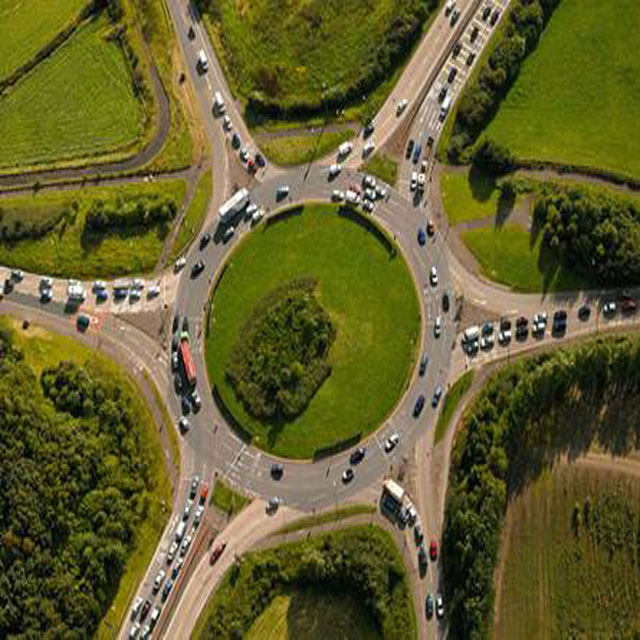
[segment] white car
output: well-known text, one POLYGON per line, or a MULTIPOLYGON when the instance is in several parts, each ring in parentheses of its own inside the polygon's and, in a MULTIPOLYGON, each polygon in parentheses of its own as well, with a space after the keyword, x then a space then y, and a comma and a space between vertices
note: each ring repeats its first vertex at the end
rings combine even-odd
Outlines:
POLYGON ((245 212, 245 218, 249 220, 258 209, 258 205, 257 204, 252 202, 246 207, 245 212))
POLYGON ((359 194, 354 191, 351 190, 347 190, 345 194, 345 199, 348 203, 356 205, 360 202, 360 198, 359 194))
POLYGON ((157 297, 160 293, 160 283, 157 282, 152 284, 148 287, 147 294, 149 298, 157 297))
POLYGON ((486 335, 488 336, 483 336, 480 340, 480 349, 487 351, 494 347, 494 339, 492 335, 486 335))
POLYGON ((190 515, 193 503, 193 501, 189 499, 187 499, 185 503, 185 505, 183 513, 183 520, 188 520, 188 519, 190 515))
POLYGON ((375 187, 377 197, 380 199, 385 199, 387 195, 387 190, 379 184, 375 187))
POLYGON ((273 497, 269 499, 267 507, 267 511, 271 513, 275 512, 278 508, 281 502, 279 498, 277 497, 273 497))
POLYGON ((194 526, 198 526, 200 522, 204 512, 204 506, 200 505, 199 505, 196 510, 194 516, 194 526))
POLYGON ((137 597, 132 607, 131 612, 131 619, 135 619, 137 616, 141 607, 143 602, 143 598, 141 597, 137 597))
POLYGON ((155 580, 154 581, 153 592, 156 593, 158 592, 164 581, 166 576, 166 573, 164 569, 161 569, 156 576, 155 580))
POLYGON ((362 204, 363 209, 369 213, 371 213, 374 211, 375 207, 374 203, 370 200, 364 200, 362 204))
POLYGON ((332 200, 336 202, 343 201, 345 197, 345 195, 344 191, 338 190, 333 190, 332 195, 332 200))
POLYGON ((256 224, 263 218, 264 214, 264 209, 260 208, 254 212, 251 217, 251 221, 252 225, 256 224))
POLYGON ((137 637, 140 630, 141 626, 139 622, 135 622, 132 626, 130 630, 129 635, 130 640, 134 640, 137 637))
POLYGON ((277 189, 276 193, 276 197, 277 199, 281 199, 286 197, 289 195, 290 189, 289 185, 280 185, 277 189))
POLYGON ((230 117, 226 114, 223 118, 223 128, 227 131, 231 131, 232 127, 232 123, 230 117))
POLYGON ((141 296, 141 293, 139 289, 130 289, 129 294, 129 300, 132 301, 136 301, 140 300, 141 296))
POLYGON ((434 323, 434 335, 437 339, 440 336, 441 332, 441 316, 437 316, 434 323))
POLYGON ((339 163, 334 163, 336 164, 332 164, 329 168, 329 173, 328 171, 329 178, 333 178, 340 174, 342 170, 342 165, 339 163))
POLYGON ((54 282, 52 278, 48 277, 42 277, 40 281, 39 286, 41 290, 46 289, 51 289, 53 286, 54 282))
POLYGON ((24 276, 24 272, 19 269, 15 269, 11 271, 11 276, 14 280, 18 282, 23 280, 24 276))
POLYGON ((430 281, 432 286, 437 286, 438 282, 438 277, 437 268, 434 266, 432 266, 430 272, 430 281))
POLYGON ((416 171, 413 171, 411 175, 410 184, 410 190, 412 191, 416 190, 418 182, 418 175, 416 171))
POLYGON ((184 268, 186 264, 186 258, 184 257, 180 257, 175 263, 174 268, 175 272, 178 272, 184 268))
POLYGON ((369 199, 367 200, 375 201, 377 198, 376 191, 372 188, 366 188, 364 191, 364 198, 369 199))
POLYGON ((612 301, 606 303, 603 307, 603 313, 610 316, 615 314, 617 309, 616 303, 612 301))
POLYGON ((184 539, 181 546, 180 553, 181 556, 185 556, 189 549, 190 545, 192 541, 192 534, 188 534, 184 539))
POLYGON ((385 452, 389 453, 396 447, 399 442, 400 437, 398 433, 393 433, 386 441, 384 446, 385 452))
POLYGON ((373 141, 369 141, 367 142, 366 142, 363 148, 362 155, 364 157, 366 157, 373 153, 373 152, 375 148, 375 144, 373 141))
POLYGON ((223 238, 223 242, 227 242, 234 236, 235 232, 235 227, 231 226, 229 227, 228 227, 224 233, 223 238))
POLYGON ((444 617, 445 613, 443 601, 442 596, 438 595, 436 599, 436 615, 438 619, 442 619, 444 617))
POLYGON ((367 188, 371 189, 375 189, 376 185, 376 181, 374 177, 370 175, 365 175, 362 182, 364 187, 367 188))
POLYGON ((426 179, 425 173, 422 172, 418 174, 417 187, 420 191, 424 190, 426 179))
POLYGON ((352 151, 353 147, 354 146, 348 141, 343 143, 339 146, 338 153, 338 157, 340 158, 348 155, 352 151))
POLYGON ((511 330, 504 330, 499 333, 499 340, 500 344, 504 345, 508 344, 511 340, 512 334, 511 335, 511 330))
POLYGON ((173 541, 168 551, 167 556, 167 561, 169 564, 173 562, 174 559, 179 547, 177 542, 173 541))
POLYGON ((106 282, 101 280, 97 280, 92 283, 92 290, 94 291, 98 291, 106 289, 106 282))
POLYGON ((41 302, 50 302, 53 298, 53 293, 51 288, 42 288, 40 294, 40 298, 41 302))
POLYGON ((396 113, 397 116, 401 115, 407 106, 408 104, 408 100, 406 99, 402 99, 398 104, 397 106, 396 113))

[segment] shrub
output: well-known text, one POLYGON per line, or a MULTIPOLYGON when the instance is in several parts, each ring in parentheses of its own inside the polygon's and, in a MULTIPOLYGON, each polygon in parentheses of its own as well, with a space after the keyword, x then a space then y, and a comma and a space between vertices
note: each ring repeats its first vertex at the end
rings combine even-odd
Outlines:
POLYGON ((509 151, 503 147, 490 140, 485 140, 476 150, 473 157, 473 163, 477 168, 486 173, 497 175, 505 174, 514 168, 514 161, 509 151))
POLYGON ((231 352, 226 374, 249 413, 258 418, 278 421, 291 419, 303 411, 319 387, 330 374, 331 368, 328 358, 329 350, 335 338, 336 331, 329 316, 313 295, 316 282, 310 279, 294 281, 276 290, 259 303, 247 322, 231 352))
POLYGON ((141 197, 134 200, 123 200, 119 198, 113 203, 97 200, 92 204, 86 215, 85 224, 87 229, 91 231, 103 231, 126 227, 147 227, 170 222, 175 216, 178 209, 176 202, 172 198, 146 197, 141 197))

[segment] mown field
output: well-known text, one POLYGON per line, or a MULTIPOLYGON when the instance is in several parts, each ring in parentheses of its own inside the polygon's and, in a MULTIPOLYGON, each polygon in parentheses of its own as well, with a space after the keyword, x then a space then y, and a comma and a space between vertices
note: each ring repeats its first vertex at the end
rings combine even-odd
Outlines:
POLYGON ((283 456, 310 458, 316 449, 361 432, 367 434, 377 427, 391 411, 403 391, 414 360, 420 329, 420 313, 414 285, 406 264, 400 256, 390 257, 387 246, 370 231, 346 216, 337 215, 338 207, 330 205, 308 205, 296 214, 269 225, 262 224, 235 249, 213 298, 206 344, 206 357, 209 379, 217 388, 224 402, 241 425, 252 434, 256 445, 283 456), (279 286, 300 277, 310 277, 318 280, 316 296, 337 327, 337 335, 329 353, 332 371, 301 415, 290 422, 267 424, 250 417, 236 396, 225 374, 231 350, 252 310, 260 300, 279 286))
POLYGON ((377 640, 383 637, 373 624, 370 616, 354 598, 347 595, 311 589, 298 589, 286 594, 277 596, 255 622, 246 636, 246 640, 288 640, 296 638, 304 638, 310 640, 377 640))
POLYGON ((485 134, 510 149, 518 158, 543 160, 598 168, 635 177, 640 177, 640 157, 637 151, 640 146, 640 51, 637 46, 634 25, 640 24, 640 4, 635 0, 620 0, 616 2, 600 2, 596 0, 562 0, 548 24, 537 48, 525 62, 519 76, 485 134))
POLYGON ((76 17, 89 0, 32 0, 27 3, 20 0, 4 0, 0 5, 0 80, 4 79, 33 57, 41 50, 76 17))
POLYGON ((28 237, 15 241, 0 240, 0 263, 38 273, 75 278, 112 277, 132 273, 144 273, 152 270, 160 257, 168 229, 160 225, 144 228, 126 228, 105 232, 88 231, 85 226, 86 212, 95 201, 102 200, 108 203, 119 200, 126 202, 143 197, 170 197, 181 207, 187 187, 182 179, 164 182, 121 185, 117 187, 90 187, 80 190, 43 191, 32 195, 0 200, 0 233, 10 219, 21 220, 24 227, 46 224, 49 218, 53 220, 54 228, 40 237, 28 237))
POLYGON ((637 478, 607 471, 562 465, 541 477, 508 507, 506 533, 502 549, 501 596, 498 603, 494 637, 518 640, 528 638, 612 638, 635 637, 640 631, 640 574, 638 560, 640 521, 640 484, 637 478))
POLYGON ((276 164, 283 166, 295 166, 313 161, 316 158, 320 158, 339 146, 343 142, 350 139, 354 136, 354 132, 349 129, 345 131, 327 132, 320 135, 280 136, 282 137, 263 138, 259 143, 260 148, 269 159, 276 164))
POLYGON ((120 46, 105 39, 111 25, 103 15, 81 28, 50 57, 41 63, 0 99, 0 168, 49 162, 130 149, 139 142, 144 131, 145 114, 143 104, 134 94, 132 79, 120 46))

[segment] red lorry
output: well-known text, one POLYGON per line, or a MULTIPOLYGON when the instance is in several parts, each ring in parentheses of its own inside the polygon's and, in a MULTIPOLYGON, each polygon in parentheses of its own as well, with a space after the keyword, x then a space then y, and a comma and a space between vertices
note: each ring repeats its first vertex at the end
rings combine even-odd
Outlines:
POLYGON ((196 369, 190 349, 189 336, 187 332, 182 332, 181 337, 180 346, 179 350, 184 372, 185 378, 189 386, 193 387, 196 383, 196 369))

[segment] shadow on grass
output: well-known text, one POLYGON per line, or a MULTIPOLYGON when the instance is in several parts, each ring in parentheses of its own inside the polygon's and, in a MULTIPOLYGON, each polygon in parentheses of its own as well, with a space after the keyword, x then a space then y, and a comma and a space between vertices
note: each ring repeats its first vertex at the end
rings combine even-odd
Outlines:
POLYGON ((495 221, 495 228, 500 229, 502 228, 513 211, 516 200, 515 194, 511 194, 507 195, 501 192, 500 196, 498 200, 495 221))
POLYGON ((395 258, 397 254, 395 245, 385 232, 380 229, 376 224, 359 212, 348 206, 342 205, 337 212, 339 216, 346 218, 355 223, 372 235, 382 244, 391 258, 395 258))
POLYGON ((117 238, 121 240, 126 240, 142 236, 144 236, 151 231, 155 232, 159 240, 163 241, 168 235, 170 228, 170 224, 162 223, 163 224, 146 227, 140 226, 124 227, 116 227, 98 231, 90 230, 85 226, 81 234, 80 243, 82 249, 84 253, 90 253, 100 248, 101 244, 106 240, 110 238, 117 238))
POLYGON ((213 399, 225 420, 244 443, 251 444, 252 440, 252 434, 239 423, 228 408, 221 396, 215 384, 212 388, 212 395, 213 399))
POLYGON ((468 177, 470 187, 474 199, 482 203, 488 201, 492 196, 497 188, 495 177, 480 170, 476 167, 472 165, 468 177))

